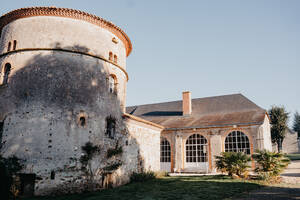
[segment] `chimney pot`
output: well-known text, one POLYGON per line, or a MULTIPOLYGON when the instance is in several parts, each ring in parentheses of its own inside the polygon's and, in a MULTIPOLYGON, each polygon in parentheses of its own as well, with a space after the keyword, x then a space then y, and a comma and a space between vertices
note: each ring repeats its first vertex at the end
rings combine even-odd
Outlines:
POLYGON ((191 95, 191 93, 192 92, 186 91, 182 93, 182 111, 184 116, 189 115, 191 115, 192 111, 191 95))

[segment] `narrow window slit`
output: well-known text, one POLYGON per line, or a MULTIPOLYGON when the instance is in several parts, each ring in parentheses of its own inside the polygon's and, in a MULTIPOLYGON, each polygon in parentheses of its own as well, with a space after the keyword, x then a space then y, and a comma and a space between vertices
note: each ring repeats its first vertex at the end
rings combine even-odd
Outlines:
POLYGON ((4 75, 2 84, 7 84, 9 75, 11 71, 11 64, 10 63, 6 63, 4 69, 4 75))
POLYGON ((13 42, 13 50, 16 50, 17 42, 15 39, 13 42))

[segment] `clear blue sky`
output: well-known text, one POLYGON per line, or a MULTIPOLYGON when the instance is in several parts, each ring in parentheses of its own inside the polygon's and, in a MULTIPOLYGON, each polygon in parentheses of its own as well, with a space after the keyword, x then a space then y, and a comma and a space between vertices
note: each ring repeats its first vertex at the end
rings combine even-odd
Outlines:
POLYGON ((133 50, 127 61, 127 68, 129 76, 127 99, 127 105, 143 104, 177 100, 181 99, 181 91, 191 90, 193 98, 222 95, 236 93, 241 93, 262 107, 268 109, 273 105, 284 105, 291 114, 300 109, 300 1, 294 0, 253 0, 249 1, 231 0, 209 0, 205 1, 197 0, 109 0, 62 0, 9 0, 1 2, 1 14, 20 7, 41 6, 53 6, 79 9, 96 15, 111 21, 122 28, 129 36, 133 44, 133 50))

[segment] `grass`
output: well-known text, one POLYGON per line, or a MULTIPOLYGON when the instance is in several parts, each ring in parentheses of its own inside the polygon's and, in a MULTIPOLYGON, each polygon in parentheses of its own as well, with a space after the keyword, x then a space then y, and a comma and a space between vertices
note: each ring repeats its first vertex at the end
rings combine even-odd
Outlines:
POLYGON ((117 200, 123 199, 122 200, 142 199, 147 200, 162 200, 164 199, 177 200, 188 199, 186 200, 201 199, 223 199, 247 193, 251 190, 259 188, 259 184, 254 182, 232 179, 230 177, 218 175, 220 176, 183 177, 166 177, 150 180, 143 183, 132 183, 116 188, 104 190, 98 192, 55 197, 41 197, 29 198, 25 200, 90 200, 108 199, 117 200))
POLYGON ((300 154, 287 154, 287 157, 291 160, 300 160, 300 154))

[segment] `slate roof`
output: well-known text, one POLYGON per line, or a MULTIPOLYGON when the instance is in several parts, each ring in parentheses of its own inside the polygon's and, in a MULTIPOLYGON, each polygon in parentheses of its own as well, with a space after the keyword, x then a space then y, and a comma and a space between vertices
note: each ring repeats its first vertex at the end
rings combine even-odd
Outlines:
POLYGON ((199 127, 205 127, 250 124, 262 124, 267 111, 261 108, 241 94, 228 95, 211 97, 192 99, 192 114, 188 116, 182 116, 182 101, 177 101, 153 104, 142 105, 127 107, 126 112, 152 122, 163 126, 166 128, 176 128, 199 127))

